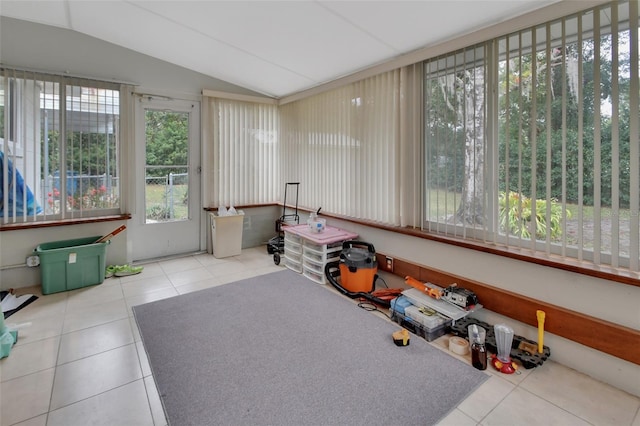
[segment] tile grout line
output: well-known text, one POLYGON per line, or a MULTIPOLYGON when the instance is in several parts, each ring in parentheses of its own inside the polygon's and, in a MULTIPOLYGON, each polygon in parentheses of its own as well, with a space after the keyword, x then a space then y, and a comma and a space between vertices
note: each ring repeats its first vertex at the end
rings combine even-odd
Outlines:
MULTIPOLYGON (((60 410, 88 400, 115 390, 129 385, 138 381, 142 381, 144 387, 144 377, 140 377, 140 378, 129 381, 130 382, 123 383, 110 389, 105 390, 101 392, 86 397, 70 403, 59 407, 53 410, 49 410, 47 413, 47 417, 51 412, 60 410)), ((146 391, 146 386, 145 389, 146 391)))

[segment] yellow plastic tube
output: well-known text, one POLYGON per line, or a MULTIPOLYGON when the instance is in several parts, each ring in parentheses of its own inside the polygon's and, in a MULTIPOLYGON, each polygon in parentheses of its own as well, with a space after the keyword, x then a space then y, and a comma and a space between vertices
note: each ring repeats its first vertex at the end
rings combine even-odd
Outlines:
POLYGON ((537 310, 536 313, 538 324, 538 352, 541 353, 543 352, 544 340, 544 326, 545 316, 546 316, 545 312, 541 310, 537 310))

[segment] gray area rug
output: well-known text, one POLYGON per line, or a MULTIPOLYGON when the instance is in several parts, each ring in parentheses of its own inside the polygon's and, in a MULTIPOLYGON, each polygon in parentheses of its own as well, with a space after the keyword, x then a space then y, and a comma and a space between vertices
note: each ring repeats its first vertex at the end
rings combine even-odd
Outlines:
POLYGON ((487 379, 487 375, 433 347, 420 337, 412 335, 409 347, 397 347, 390 336, 399 326, 358 307, 352 301, 288 270, 273 273, 134 307, 134 313, 169 423, 174 425, 434 425, 487 379))

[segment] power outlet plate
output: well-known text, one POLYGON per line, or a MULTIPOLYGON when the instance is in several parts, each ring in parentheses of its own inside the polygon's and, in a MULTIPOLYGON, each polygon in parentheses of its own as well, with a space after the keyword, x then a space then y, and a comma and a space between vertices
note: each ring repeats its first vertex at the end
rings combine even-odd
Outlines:
POLYGON ((389 272, 393 272, 394 266, 394 260, 392 257, 386 256, 385 259, 385 270, 389 272))
POLYGON ((29 267, 35 267, 40 265, 40 261, 39 256, 30 256, 26 258, 26 265, 29 267))

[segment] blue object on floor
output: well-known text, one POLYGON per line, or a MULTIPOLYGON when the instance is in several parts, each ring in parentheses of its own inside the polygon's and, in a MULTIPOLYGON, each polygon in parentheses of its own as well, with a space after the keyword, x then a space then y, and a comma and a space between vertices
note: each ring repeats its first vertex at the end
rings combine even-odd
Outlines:
POLYGON ((393 311, 401 315, 405 315, 405 308, 412 305, 411 301, 407 298, 402 295, 392 300, 390 306, 393 311))

